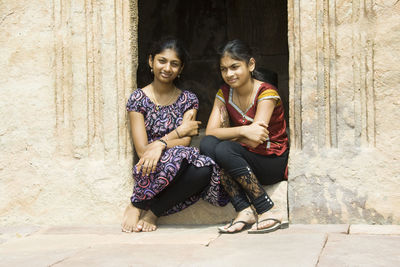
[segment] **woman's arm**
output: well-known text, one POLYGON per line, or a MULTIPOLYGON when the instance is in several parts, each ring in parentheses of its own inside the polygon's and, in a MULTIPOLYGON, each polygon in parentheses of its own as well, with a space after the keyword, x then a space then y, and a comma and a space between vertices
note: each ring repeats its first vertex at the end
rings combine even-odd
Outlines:
POLYGON ((159 141, 156 141, 149 144, 147 139, 147 135, 145 127, 144 118, 142 114, 138 112, 129 112, 132 137, 135 149, 140 159, 136 166, 138 172, 142 171, 143 174, 146 175, 150 174, 150 172, 155 171, 156 166, 163 150, 166 145, 159 141))
POLYGON ((243 126, 235 127, 222 127, 223 125, 222 119, 221 119, 224 114, 220 113, 224 109, 225 105, 220 99, 216 98, 215 99, 212 111, 210 115, 206 129, 206 135, 212 135, 222 140, 229 140, 237 138, 242 137, 241 132, 241 127, 243 126))
POLYGON ((191 137, 197 135, 199 126, 201 122, 195 120, 197 114, 197 110, 192 109, 185 112, 183 117, 182 124, 173 131, 169 133, 163 137, 161 139, 167 142, 167 147, 169 148, 180 145, 185 146, 189 146, 191 141, 191 137))
POLYGON ((267 139, 268 135, 267 124, 262 120, 261 115, 259 119, 251 124, 245 126, 229 127, 223 128, 221 120, 221 110, 223 110, 224 103, 216 97, 214 104, 209 120, 206 131, 206 135, 211 135, 215 136, 220 139, 225 140, 232 140, 241 142, 245 142, 250 145, 256 146, 262 143, 267 139))
POLYGON ((179 145, 188 146, 191 140, 191 136, 198 134, 199 121, 194 121, 197 110, 190 110, 185 112, 182 123, 178 128, 161 138, 165 142, 155 141, 149 144, 147 140, 147 135, 145 127, 144 118, 142 114, 137 112, 129 112, 130 121, 133 141, 135 149, 140 159, 136 165, 138 173, 142 168, 142 172, 147 175, 154 171, 164 149, 179 145))
POLYGON ((149 144, 148 145, 147 135, 145 127, 144 117, 142 113, 132 111, 127 114, 129 114, 132 137, 135 150, 139 157, 140 159, 142 156, 149 144))
MULTIPOLYGON (((257 105, 257 109, 253 123, 258 122, 264 123, 264 125, 268 126, 271 117, 276 104, 276 100, 272 99, 266 99, 268 100, 263 100, 258 103, 257 105)), ((253 148, 258 147, 259 143, 243 137, 237 139, 237 141, 248 145, 253 148)))

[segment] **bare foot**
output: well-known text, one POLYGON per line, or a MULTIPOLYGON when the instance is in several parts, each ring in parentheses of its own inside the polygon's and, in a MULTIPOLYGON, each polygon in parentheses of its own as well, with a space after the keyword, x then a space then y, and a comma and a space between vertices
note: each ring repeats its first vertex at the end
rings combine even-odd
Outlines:
POLYGON ((136 230, 136 227, 139 220, 139 218, 141 214, 141 210, 135 207, 130 203, 129 203, 125 210, 122 223, 121 222, 121 227, 123 232, 132 232, 136 230))
POLYGON ((158 218, 152 211, 148 210, 144 215, 139 221, 137 224, 136 229, 137 227, 136 231, 140 231, 147 232, 155 231, 157 229, 156 222, 158 218))
POLYGON ((242 230, 246 225, 247 224, 241 223, 236 223, 234 222, 243 221, 249 224, 255 223, 256 219, 255 215, 251 207, 249 207, 239 212, 234 220, 232 226, 230 223, 222 227, 224 229, 231 233, 234 232, 238 232, 242 230))
POLYGON ((268 228, 278 223, 277 221, 273 220, 267 220, 273 218, 278 220, 282 222, 283 218, 283 215, 279 212, 275 211, 271 212, 271 211, 271 210, 258 215, 258 226, 257 223, 253 224, 251 230, 259 230, 268 228))

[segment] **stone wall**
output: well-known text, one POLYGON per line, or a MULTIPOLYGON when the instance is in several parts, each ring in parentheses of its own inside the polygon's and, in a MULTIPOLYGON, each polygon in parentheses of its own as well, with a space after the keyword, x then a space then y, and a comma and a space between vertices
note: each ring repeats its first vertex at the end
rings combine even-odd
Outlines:
POLYGON ((136 74, 137 42, 136 38, 137 12, 136 1, 120 0, 90 1, 76 0, 52 1, 6 1, 0 1, 0 113, 2 118, 0 128, 0 224, 31 223, 44 224, 107 223, 119 221, 132 186, 131 172, 132 158, 130 139, 125 112, 125 102, 132 89, 136 74))
POLYGON ((288 2, 289 25, 290 77, 290 113, 291 145, 289 178, 289 207, 291 221, 297 223, 369 223, 396 224, 400 223, 400 168, 399 159, 400 145, 399 110, 400 88, 400 46, 400 2, 392 0, 343 0, 339 1, 325 0, 310 1, 292 0, 288 2))
MULTIPOLYGON (((132 189, 131 169, 132 153, 125 109, 125 102, 136 82, 137 55, 137 0, 112 0, 16 1, 7 0, 0 3, 0 148, 0 224, 81 224, 118 223, 132 189)), ((398 126, 399 109, 400 59, 400 2, 395 0, 320 0, 314 1, 288 0, 288 10, 290 114, 291 144, 289 178, 289 208, 291 223, 369 223, 398 224, 400 220, 399 174, 400 130, 398 126)))

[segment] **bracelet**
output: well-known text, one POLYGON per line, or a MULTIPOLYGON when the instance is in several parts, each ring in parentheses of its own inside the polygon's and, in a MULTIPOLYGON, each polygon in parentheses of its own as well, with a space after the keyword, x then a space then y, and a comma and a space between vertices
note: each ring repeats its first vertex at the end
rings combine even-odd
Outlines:
POLYGON ((178 137, 178 138, 182 138, 181 137, 178 131, 177 132, 177 127, 175 130, 178 137))
POLYGON ((158 141, 159 141, 165 145, 164 149, 168 148, 167 147, 167 145, 166 141, 162 140, 163 139, 158 139, 158 141))

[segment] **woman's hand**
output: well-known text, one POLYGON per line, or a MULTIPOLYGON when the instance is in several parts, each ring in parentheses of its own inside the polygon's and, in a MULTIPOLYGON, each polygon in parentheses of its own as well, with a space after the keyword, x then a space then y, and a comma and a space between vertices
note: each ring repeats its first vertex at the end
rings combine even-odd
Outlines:
POLYGON ((199 126, 201 123, 201 121, 195 121, 195 112, 192 110, 186 113, 183 118, 182 123, 177 129, 178 132, 180 137, 190 136, 194 136, 198 135, 199 126))
POLYGON ((142 174, 144 175, 148 175, 153 172, 155 172, 157 164, 166 145, 159 141, 155 141, 150 144, 147 147, 145 151, 139 161, 136 165, 137 170, 138 174, 142 169, 142 174))
POLYGON ((256 121, 251 124, 247 126, 242 126, 241 130, 241 134, 242 136, 250 141, 254 142, 258 144, 261 144, 267 140, 268 138, 269 131, 267 129, 268 125, 264 122, 260 121, 256 121))

